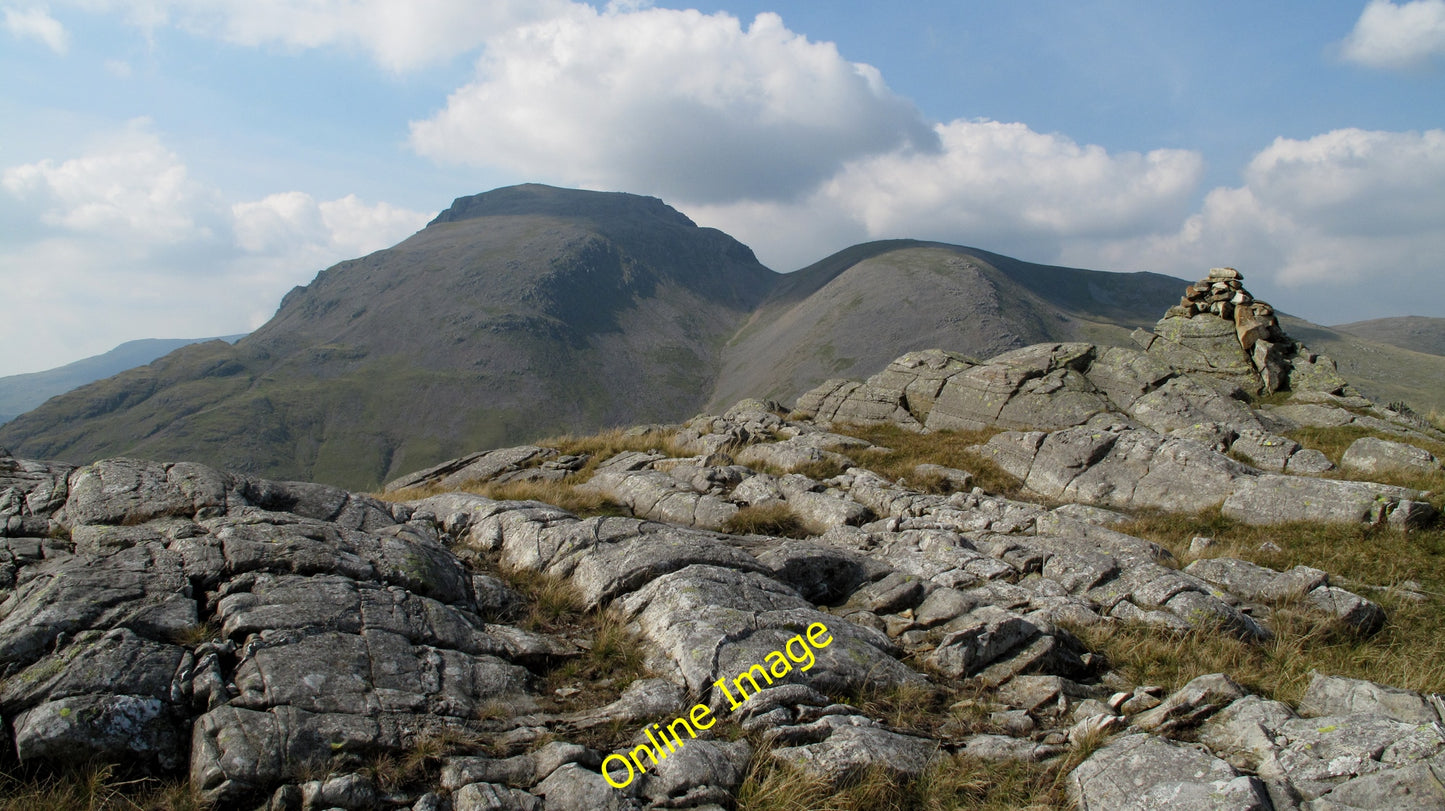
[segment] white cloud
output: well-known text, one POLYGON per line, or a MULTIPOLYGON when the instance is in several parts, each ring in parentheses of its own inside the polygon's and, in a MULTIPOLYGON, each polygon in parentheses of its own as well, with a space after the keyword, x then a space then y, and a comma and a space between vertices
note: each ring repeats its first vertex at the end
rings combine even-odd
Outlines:
POLYGON ((419 153, 440 161, 504 168, 518 175, 574 185, 658 194, 676 201, 708 202, 789 198, 804 194, 834 174, 841 163, 905 147, 934 148, 936 140, 913 105, 889 91, 875 68, 843 60, 832 43, 815 43, 787 29, 776 14, 761 14, 746 29, 732 15, 656 9, 627 13, 599 12, 583 5, 567 15, 515 30, 491 41, 478 64, 478 80, 454 92, 442 112, 412 124, 412 144, 419 153))
POLYGON ((112 135, 85 155, 61 162, 46 160, 5 169, 0 181, 6 190, 38 209, 43 222, 73 231, 100 234, 147 244, 161 244, 207 236, 207 228, 196 221, 195 212, 206 192, 188 177, 186 167, 150 130, 147 120, 135 119, 121 132, 112 135))
POLYGON ((301 191, 280 192, 255 201, 226 202, 220 191, 190 177, 186 165, 142 119, 99 140, 82 155, 63 160, 46 160, 7 168, 0 175, 0 204, 8 221, 0 252, 0 286, 7 292, 7 317, 0 320, 0 342, 27 348, 23 355, 9 357, 0 375, 49 368, 139 337, 191 337, 247 331, 262 324, 291 286, 308 283, 321 268, 394 244, 422 226, 430 215, 382 203, 368 204, 353 195, 321 202, 301 191))
POLYGON ((962 243, 1027 257, 1050 258, 1064 240, 1138 235, 1174 229, 1186 214, 1203 169, 1199 154, 1181 150, 1111 153, 1096 145, 1081 145, 1061 135, 1036 133, 1024 125, 989 121, 956 121, 935 127, 942 150, 935 152, 901 150, 848 163, 807 199, 795 205, 746 203, 688 208, 699 220, 737 230, 773 266, 787 270, 856 241, 885 238, 920 238, 962 243))
POLYGON ((63 25, 55 19, 43 8, 38 7, 22 11, 10 8, 4 9, 4 26, 15 37, 21 39, 32 39, 45 45, 58 54, 64 55, 68 52, 69 36, 63 25))
POLYGON ((210 0, 72 0, 87 7, 119 11, 134 25, 147 29, 169 25, 246 46, 279 45, 292 48, 358 48, 394 72, 414 69, 481 48, 487 39, 513 27, 566 12, 573 4, 567 0, 381 0, 210 0))
POLYGON ((1068 261, 1117 269, 1151 269, 1191 278, 1207 267, 1224 264, 1238 267, 1285 309, 1336 322, 1368 317, 1360 308, 1371 305, 1378 315, 1437 310, 1445 252, 1445 200, 1438 191, 1445 187, 1445 131, 1385 132, 1343 129, 1300 140, 1280 138, 1256 155, 1245 169, 1243 186, 1211 190, 1200 209, 1174 232, 1131 239, 1072 244, 1063 254, 1068 261))
POLYGON ((313 254, 339 258, 355 257, 387 247, 422 227, 428 218, 425 214, 385 204, 367 205, 354 195, 319 203, 310 195, 297 190, 270 195, 260 200, 233 204, 231 208, 237 245, 249 253, 295 257, 299 254, 313 254))
POLYGON ((1398 6, 1389 0, 1371 0, 1342 45, 1342 55, 1348 60, 1374 68, 1391 69, 1405 69, 1421 67, 1433 58, 1445 55, 1445 0, 1414 0, 1398 6))

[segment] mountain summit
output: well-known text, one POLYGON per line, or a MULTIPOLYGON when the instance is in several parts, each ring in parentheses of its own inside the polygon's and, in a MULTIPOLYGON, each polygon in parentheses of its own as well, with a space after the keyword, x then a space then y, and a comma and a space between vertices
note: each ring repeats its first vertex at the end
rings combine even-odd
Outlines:
MULTIPOLYGON (((336 265, 287 295, 271 321, 233 346, 217 342, 186 347, 151 364, 77 389, 0 427, 0 445, 24 456, 81 463, 112 456, 193 460, 243 473, 366 489, 467 451, 639 422, 673 422, 750 397, 789 401, 825 380, 883 367, 899 354, 941 346, 981 358, 1039 342, 1078 341, 1118 347, 1177 301, 1185 281, 1151 273, 1116 273, 1037 265, 971 248, 912 239, 854 245, 795 273, 779 274, 761 265, 748 247, 718 230, 701 227, 657 198, 528 184, 459 198, 423 229, 395 247, 336 265)), ((1436 406, 1416 392, 1445 391, 1445 359, 1362 341, 1284 317, 1288 332, 1338 360, 1341 372, 1373 396, 1436 406)))
POLYGON ((153 364, 77 390, 6 425, 4 445, 37 456, 80 460, 118 454, 198 459, 240 470, 362 487, 435 461, 458 446, 489 446, 512 438, 630 421, 672 419, 702 407, 717 371, 716 352, 778 279, 743 245, 719 231, 700 227, 656 198, 526 185, 459 199, 421 231, 392 248, 338 264, 287 295, 272 320, 234 347, 216 343, 184 349, 153 364))

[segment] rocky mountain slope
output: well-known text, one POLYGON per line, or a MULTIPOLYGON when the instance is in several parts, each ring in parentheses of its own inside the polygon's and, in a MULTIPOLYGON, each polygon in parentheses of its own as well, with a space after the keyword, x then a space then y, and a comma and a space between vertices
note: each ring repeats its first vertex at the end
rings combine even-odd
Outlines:
POLYGON ((181 347, 210 340, 222 340, 233 342, 244 336, 234 335, 220 338, 190 339, 144 339, 126 342, 105 353, 77 361, 58 368, 38 372, 0 377, 0 424, 37 407, 50 398, 81 386, 151 362, 181 347))
MULTIPOLYGON (((1439 808, 1445 801, 1444 668, 1440 508, 1445 432, 1364 399, 1220 270, 1128 348, 1064 341, 1028 346, 979 362, 940 348, 908 353, 865 381, 830 380, 804 395, 790 414, 754 399, 680 425, 648 425, 582 441, 482 451, 393 480, 384 500, 323 485, 271 481, 194 464, 111 459, 80 467, 0 456, 0 713, 4 770, 38 775, 88 761, 125 764, 119 778, 167 777, 220 807, 473 809, 808 808, 1439 808)), ((23 801, 52 799, 65 784, 12 785, 23 801)))
MULTIPOLYGON (((943 345, 977 358, 1041 341, 1128 345, 1130 330, 1150 323, 1177 298, 1181 282, 1153 274, 1119 274, 1035 265, 970 248, 905 240, 855 246, 796 273, 779 275, 759 265, 746 247, 651 198, 527 185, 460 199, 426 228, 394 248, 335 266, 287 296, 272 321, 235 345, 189 346, 148 366, 78 389, 0 427, 0 444, 24 456, 83 462, 120 454, 159 460, 186 459, 249 474, 366 488, 465 451, 643 421, 674 421, 751 396, 789 400, 830 377, 879 368, 901 352, 943 345)), ((1383 401, 1402 400, 1422 411, 1445 407, 1445 357, 1427 356, 1286 319, 1292 330, 1335 359, 1363 392, 1383 401)))
POLYGON ((1334 329, 1375 341, 1426 354, 1445 355, 1445 319, 1416 316, 1406 316, 1371 320, 1339 325, 1334 329))
POLYGON ((711 405, 721 408, 748 395, 790 399, 826 378, 854 370, 878 368, 902 352, 947 345, 980 357, 1046 340, 1087 340, 1110 344, 1124 343, 1130 330, 1150 322, 1178 297, 1179 281, 1153 273, 1120 274, 1036 265, 970 248, 907 239, 858 245, 785 277, 723 351, 723 367, 711 405))
POLYGON ((669 418, 701 408, 716 372, 715 351, 765 294, 776 275, 757 263, 750 250, 718 231, 700 228, 656 199, 525 186, 460 199, 419 233, 390 249, 335 266, 287 296, 273 319, 233 347, 216 344, 188 348, 148 367, 82 388, 0 428, 0 443, 33 456, 86 460, 116 454, 195 459, 232 469, 364 487, 444 457, 446 449, 503 443, 508 439, 636 420, 669 418))

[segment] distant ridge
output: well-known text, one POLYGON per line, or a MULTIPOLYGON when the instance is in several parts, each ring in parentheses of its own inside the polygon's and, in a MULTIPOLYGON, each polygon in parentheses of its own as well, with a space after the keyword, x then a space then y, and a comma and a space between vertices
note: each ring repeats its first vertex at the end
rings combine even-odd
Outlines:
MULTIPOLYGON (((463 454, 552 436, 648 422, 679 422, 707 409, 716 414, 744 397, 771 398, 786 404, 828 378, 862 376, 910 350, 939 347, 981 358, 1037 342, 1080 340, 1102 345, 1129 344, 1132 329, 1151 326, 1177 299, 1186 282, 1153 273, 1126 274, 1039 265, 968 247, 915 240, 893 240, 852 246, 793 274, 781 275, 761 265, 748 247, 717 229, 703 228, 657 198, 527 184, 459 198, 422 230, 392 248, 337 264, 286 295, 272 320, 233 346, 218 342, 186 346, 156 361, 62 395, 0 427, 0 445, 21 456, 79 463, 115 456, 197 461, 242 473, 364 489, 463 454)), ((1445 410, 1445 356, 1421 354, 1291 319, 1287 332, 1337 360, 1343 374, 1369 395, 1445 410)))
POLYGON ((0 377, 0 423, 6 422, 21 414, 36 408, 50 398, 91 382, 112 376, 128 369, 147 364, 184 346, 215 340, 233 343, 245 334, 212 338, 180 339, 140 339, 123 343, 108 352, 79 360, 51 370, 0 377))
POLYGON ((1339 325, 1333 328, 1374 341, 1384 343, 1417 352, 1445 356, 1445 318, 1414 316, 1405 316, 1368 320, 1339 325))

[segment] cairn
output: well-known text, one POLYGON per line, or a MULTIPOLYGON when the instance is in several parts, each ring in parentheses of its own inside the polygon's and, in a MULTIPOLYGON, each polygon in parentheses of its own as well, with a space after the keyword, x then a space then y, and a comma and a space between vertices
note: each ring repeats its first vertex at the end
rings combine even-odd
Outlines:
POLYGON ((1209 315, 1233 322, 1241 346, 1259 374, 1265 390, 1269 392, 1277 391, 1287 385, 1289 366, 1286 358, 1294 352, 1294 344, 1282 331, 1272 305, 1255 299, 1243 286, 1243 276, 1234 267, 1211 268, 1207 278, 1188 286, 1179 304, 1169 310, 1167 315, 1188 318, 1209 315))

